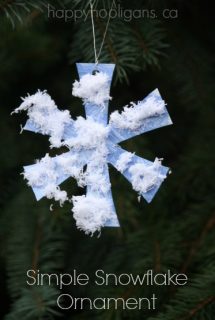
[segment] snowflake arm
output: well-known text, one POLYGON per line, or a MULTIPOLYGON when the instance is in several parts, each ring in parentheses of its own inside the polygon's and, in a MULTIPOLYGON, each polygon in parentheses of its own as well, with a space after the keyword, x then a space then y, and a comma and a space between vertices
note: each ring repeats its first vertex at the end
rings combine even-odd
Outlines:
POLYGON ((154 162, 149 161, 124 150, 120 147, 116 145, 112 145, 111 148, 112 152, 110 152, 108 158, 108 162, 112 164, 117 170, 121 172, 124 176, 132 185, 133 189, 139 193, 148 203, 150 203, 158 190, 161 184, 166 177, 169 170, 169 168, 161 165, 161 159, 156 158, 154 162))
POLYGON ((146 98, 136 104, 131 102, 131 106, 125 106, 121 114, 117 111, 114 111, 110 116, 110 138, 113 143, 118 143, 120 142, 149 131, 168 125, 173 124, 165 106, 165 103, 160 95, 158 89, 153 90, 146 98))
POLYGON ((72 150, 56 157, 49 157, 48 154, 35 164, 26 166, 25 165, 23 174, 28 183, 32 188, 34 193, 37 200, 39 200, 45 196, 49 198, 53 198, 61 203, 68 200, 67 194, 61 192, 59 185, 70 177, 74 177, 77 181, 79 186, 83 187, 83 168, 86 163, 85 153, 80 151, 72 150))
POLYGON ((31 131, 42 134, 49 135, 50 139, 51 147, 60 147, 62 140, 66 138, 69 132, 71 134, 73 130, 73 120, 72 120, 68 110, 63 111, 59 110, 55 103, 47 93, 46 91, 42 91, 39 90, 33 95, 22 98, 23 102, 18 108, 14 110, 14 113, 17 113, 21 111, 26 110, 29 118, 23 128, 25 130, 31 131))
POLYGON ((115 208, 112 197, 111 186, 109 178, 109 174, 108 167, 106 163, 97 163, 89 162, 85 174, 84 178, 84 182, 87 188, 86 196, 73 196, 72 200, 73 202, 73 215, 76 221, 76 224, 79 229, 84 230, 88 234, 93 233, 97 230, 100 231, 101 227, 108 226, 115 227, 119 227, 119 222, 116 213, 115 208))

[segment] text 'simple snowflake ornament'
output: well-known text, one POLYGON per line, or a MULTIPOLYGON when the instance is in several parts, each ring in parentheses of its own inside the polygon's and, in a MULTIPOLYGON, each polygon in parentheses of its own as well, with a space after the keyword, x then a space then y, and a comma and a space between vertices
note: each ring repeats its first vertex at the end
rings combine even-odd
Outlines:
POLYGON ((62 204, 69 199, 66 192, 60 189, 59 185, 70 177, 75 178, 79 186, 87 188, 86 195, 72 197, 73 207, 72 211, 78 228, 83 230, 88 234, 92 234, 103 226, 112 227, 119 226, 112 197, 108 168, 109 162, 130 181, 134 190, 144 197, 147 202, 151 202, 170 169, 161 165, 161 159, 156 158, 154 162, 148 161, 122 149, 117 143, 143 133, 172 123, 163 101, 157 89, 152 92, 143 100, 125 107, 121 114, 117 111, 111 113, 108 125, 108 101, 110 100, 109 91, 115 64, 99 64, 97 68, 98 72, 94 72, 95 64, 83 63, 77 64, 80 81, 75 81, 73 87, 73 95, 82 98, 85 105, 86 119, 80 116, 75 121, 71 117, 68 110, 60 111, 46 91, 38 91, 35 95, 25 97, 19 108, 15 109, 15 113, 26 109, 29 119, 23 129, 49 135, 50 146, 58 148, 64 146, 68 147, 69 151, 61 155, 51 158, 48 154, 35 164, 24 167, 24 176, 33 190, 38 201, 45 196, 50 199, 52 198, 62 204), (86 172, 82 169, 87 164, 86 172))

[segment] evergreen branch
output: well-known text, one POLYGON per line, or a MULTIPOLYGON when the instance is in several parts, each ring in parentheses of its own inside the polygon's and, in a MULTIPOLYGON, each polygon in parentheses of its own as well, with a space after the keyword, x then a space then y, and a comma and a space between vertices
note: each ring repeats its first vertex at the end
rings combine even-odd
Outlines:
POLYGON ((52 287, 46 286, 45 285, 40 287, 32 289, 33 290, 24 289, 20 298, 16 300, 12 306, 10 313, 6 315, 5 320, 15 320, 20 318, 25 320, 46 319, 54 320, 57 317, 61 316, 60 312, 56 310, 56 301, 59 294, 58 290, 52 287))
POLYGON ((161 255, 160 244, 156 239, 155 242, 155 266, 154 268, 155 272, 158 272, 156 273, 160 272, 161 268, 161 255))
POLYGON ((138 41, 140 48, 142 48, 145 54, 149 53, 148 52, 148 49, 146 44, 144 40, 142 35, 138 29, 136 24, 133 23, 132 26, 132 30, 138 41))
POLYGON ((35 244, 33 250, 32 269, 36 271, 38 269, 39 255, 39 249, 42 236, 42 227, 40 219, 39 218, 37 224, 36 229, 35 244))
POLYGON ((43 12, 49 2, 40 0, 35 1, 31 0, 26 0, 28 1, 22 0, 7 0, 0 3, 0 11, 2 11, 10 21, 14 29, 17 20, 19 23, 23 23, 24 19, 30 15, 32 11, 36 9, 37 10, 41 12, 43 12))
POLYGON ((204 239, 209 231, 215 227, 215 215, 209 218, 209 219, 203 228, 203 229, 200 235, 194 242, 191 248, 188 256, 185 260, 181 270, 182 273, 186 273, 189 267, 190 266, 195 255, 198 251, 204 239))
POLYGON ((196 305, 198 306, 194 307, 190 312, 189 310, 189 315, 186 316, 182 318, 178 319, 179 320, 187 320, 192 318, 201 310, 206 306, 211 303, 215 301, 215 296, 212 296, 205 299, 198 304, 196 305))
MULTIPOLYGON (((144 69, 148 66, 159 66, 159 58, 166 47, 165 39, 165 35, 161 27, 159 22, 144 22, 144 26, 139 25, 139 31, 134 31, 132 27, 120 20, 111 20, 105 40, 103 51, 100 60, 102 62, 111 62, 116 64, 116 69, 117 73, 116 77, 116 81, 124 81, 128 82, 128 73, 131 71, 139 71, 144 69), (139 38, 140 34, 144 34, 147 40, 144 44, 144 51, 143 48, 143 40, 141 35, 141 43, 139 38), (153 29, 149 34, 150 28, 153 29)), ((75 35, 74 36, 70 55, 70 59, 72 63, 83 58, 84 61, 90 62, 94 61, 93 57, 92 38, 84 31, 87 29, 92 30, 89 21, 85 21, 85 25, 78 23, 75 35)), ((98 27, 96 30, 96 43, 101 44, 105 28, 103 23, 99 17, 96 17, 96 22, 98 27)))
MULTIPOLYGON (((33 320, 45 316, 53 319, 54 314, 59 314, 56 311, 56 300, 59 293, 59 289, 45 284, 42 286, 27 286, 26 281, 26 272, 29 270, 36 270, 35 277, 38 269, 48 273, 60 270, 64 264, 64 252, 65 236, 62 224, 57 227, 51 224, 50 215, 45 209, 43 215, 36 213, 39 211, 29 207, 29 200, 22 204, 22 196, 19 196, 11 203, 9 211, 11 215, 15 211, 11 208, 19 207, 20 211, 15 215, 11 221, 12 225, 10 226, 11 234, 7 246, 7 260, 8 288, 11 296, 14 300, 11 311, 5 319, 13 319, 19 317, 25 317, 26 320, 33 320)), ((39 212, 42 212, 41 207, 39 212)))
POLYGON ((9 5, 7 4, 10 4, 14 2, 14 0, 6 0, 1 3, 0 4, 0 11, 3 10, 5 10, 3 9, 9 5))

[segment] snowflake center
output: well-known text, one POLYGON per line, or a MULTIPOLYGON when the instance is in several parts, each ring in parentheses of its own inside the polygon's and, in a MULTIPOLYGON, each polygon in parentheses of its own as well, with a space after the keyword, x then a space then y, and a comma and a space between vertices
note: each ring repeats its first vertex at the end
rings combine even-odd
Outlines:
POLYGON ((92 152, 92 156, 95 162, 99 163, 101 160, 101 158, 106 158, 108 150, 107 145, 107 140, 109 132, 109 127, 95 121, 90 117, 86 119, 82 117, 78 117, 74 124, 74 128, 73 135, 67 139, 64 140, 63 145, 67 146, 69 149, 82 150, 89 150, 92 152))

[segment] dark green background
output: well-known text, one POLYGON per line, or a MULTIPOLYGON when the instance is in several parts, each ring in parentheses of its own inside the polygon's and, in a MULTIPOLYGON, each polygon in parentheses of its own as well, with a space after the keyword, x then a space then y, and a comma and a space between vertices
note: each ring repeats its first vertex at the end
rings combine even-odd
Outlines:
MULTIPOLYGON (((47 19, 46 9, 42 13, 33 7, 26 13, 20 12, 23 20, 21 25, 12 10, 10 14, 15 23, 14 29, 5 14, 5 7, 9 10, 7 1, 0 1, 0 106, 1 110, 0 125, 1 132, 0 183, 1 188, 0 199, 0 248, 1 314, 6 319, 18 319, 29 320, 57 318, 56 297, 61 293, 54 287, 30 288, 26 286, 26 270, 33 269, 43 272, 71 272, 75 269, 91 275, 101 267, 107 272, 142 274, 149 268, 157 272, 166 272, 168 268, 175 272, 185 272, 189 278, 188 286, 178 288, 166 287, 115 286, 99 287, 91 286, 66 288, 65 292, 77 297, 146 297, 155 292, 158 297, 157 309, 153 311, 139 311, 107 310, 98 312, 83 310, 71 310, 60 315, 64 319, 119 319, 182 320, 215 320, 215 175, 215 137, 214 32, 214 12, 207 1, 133 1, 131 7, 136 8, 152 8, 161 12, 165 8, 177 8, 179 17, 175 19, 160 19, 162 23, 154 28, 145 18, 129 22, 111 21, 112 45, 116 52, 115 61, 111 57, 107 39, 101 59, 105 62, 117 62, 117 67, 125 67, 128 83, 123 75, 115 73, 115 84, 112 88, 110 110, 118 109, 130 101, 137 101, 157 87, 165 100, 174 125, 150 132, 123 143, 123 147, 152 161, 156 156, 164 158, 164 165, 171 167, 172 173, 164 183, 151 204, 137 201, 137 195, 121 175, 110 168, 113 195, 121 229, 103 228, 100 238, 87 236, 76 228, 69 203, 62 208, 55 204, 53 213, 49 211, 50 201, 43 199, 36 203, 33 193, 20 176, 23 165, 27 165, 44 156, 49 147, 47 137, 28 132, 19 135, 20 123, 25 124, 26 115, 10 116, 11 111, 21 103, 20 96, 35 93, 37 89, 46 89, 60 108, 70 110, 73 117, 84 114, 81 102, 71 96, 72 83, 78 77, 74 61, 87 62, 93 57, 90 22, 74 24, 73 20, 66 23, 61 19, 47 19), (125 30, 132 29, 134 24, 141 37, 135 46, 123 43, 131 35, 125 30), (135 56, 130 68, 125 61, 129 54, 135 56), (122 23, 120 31, 116 23, 122 23)), ((69 180, 64 184, 70 194, 83 194, 84 190, 77 188, 75 181, 69 180)), ((50 155, 62 152, 50 149, 50 155)), ((72 9, 74 1, 66 1, 72 9)), ((13 10, 19 14, 19 7, 15 6, 13 10)), ((127 1, 123 4, 130 8, 127 1)))

